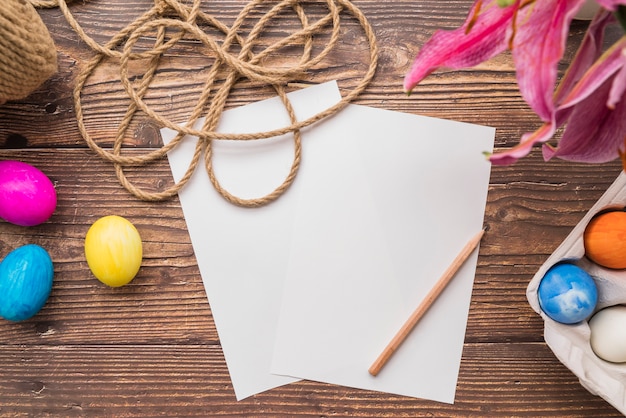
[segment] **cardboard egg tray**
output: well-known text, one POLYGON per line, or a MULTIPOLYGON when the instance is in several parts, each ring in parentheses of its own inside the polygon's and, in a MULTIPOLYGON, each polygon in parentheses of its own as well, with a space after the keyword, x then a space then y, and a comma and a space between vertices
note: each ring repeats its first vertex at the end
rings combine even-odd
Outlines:
POLYGON ((590 219, 597 213, 606 208, 622 208, 626 206, 626 176, 623 171, 605 193, 540 268, 531 280, 527 289, 527 298, 531 306, 544 319, 544 339, 557 358, 579 378, 580 382, 588 391, 603 398, 626 416, 626 363, 622 364, 611 363, 603 360, 594 354, 589 343, 590 329, 587 321, 572 325, 561 324, 551 319, 541 311, 538 299, 537 290, 541 280, 549 268, 558 262, 567 260, 586 270, 595 280, 598 291, 598 303, 595 312, 606 307, 626 303, 626 270, 613 270, 600 267, 584 257, 583 233, 590 219))

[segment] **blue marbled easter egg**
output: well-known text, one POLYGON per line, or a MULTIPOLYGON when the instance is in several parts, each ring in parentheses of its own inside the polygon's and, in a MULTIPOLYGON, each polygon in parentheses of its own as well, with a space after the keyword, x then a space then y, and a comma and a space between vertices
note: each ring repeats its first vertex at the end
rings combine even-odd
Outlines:
POLYGON ((573 264, 567 263, 562 263, 554 266, 547 271, 540 283, 538 289, 538 297, 541 308, 546 315, 555 321, 566 324, 574 324, 584 320, 592 314, 596 306, 598 297, 597 288, 593 278, 583 269, 573 264))
POLYGON ((47 301, 52 288, 54 271, 52 261, 47 251, 38 245, 28 244, 15 249, 8 254, 0 264, 0 316, 11 321, 20 321, 28 319, 37 314, 47 301))

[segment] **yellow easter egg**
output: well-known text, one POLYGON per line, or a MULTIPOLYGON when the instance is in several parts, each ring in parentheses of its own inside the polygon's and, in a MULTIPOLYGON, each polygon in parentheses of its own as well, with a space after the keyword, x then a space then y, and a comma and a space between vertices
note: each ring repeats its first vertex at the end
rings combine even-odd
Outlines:
POLYGON ((85 256, 90 269, 95 277, 106 285, 113 287, 123 286, 131 281, 137 274, 142 262, 142 242, 138 232, 132 223, 120 216, 112 215, 100 218, 92 225, 85 236, 85 256))

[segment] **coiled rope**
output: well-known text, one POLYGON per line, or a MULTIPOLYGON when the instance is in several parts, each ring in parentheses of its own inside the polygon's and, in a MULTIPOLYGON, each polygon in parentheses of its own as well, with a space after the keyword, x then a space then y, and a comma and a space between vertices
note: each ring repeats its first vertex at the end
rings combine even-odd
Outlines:
POLYGON ((176 195, 189 180, 199 165, 203 164, 214 187, 227 201, 242 207, 259 207, 274 201, 285 192, 293 182, 300 166, 301 156, 301 129, 338 112, 363 92, 376 72, 378 52, 375 34, 363 13, 348 0, 303 1, 287 0, 270 2, 266 0, 251 0, 241 11, 230 28, 201 9, 201 0, 194 0, 190 6, 178 0, 156 0, 151 8, 113 36, 106 44, 100 45, 84 31, 73 16, 65 0, 29 0, 36 7, 59 7, 71 27, 96 54, 82 66, 77 77, 73 95, 79 130, 89 147, 101 157, 114 165, 118 180, 133 195, 146 201, 161 201, 176 195), (325 59, 338 42, 342 13, 348 13, 359 22, 369 45, 369 66, 355 88, 347 92, 337 104, 303 121, 298 121, 286 93, 287 84, 298 79, 325 59), (212 142, 216 140, 251 141, 287 134, 292 132, 294 140, 294 155, 289 173, 276 189, 263 197, 244 199, 233 195, 222 186, 214 173, 212 142), (214 62, 207 75, 200 95, 184 125, 177 124, 157 113, 147 105, 144 98, 155 76, 162 56, 183 38, 198 40, 213 56, 214 62), (282 101, 290 119, 290 125, 276 130, 247 134, 219 133, 215 131, 233 86, 241 77, 272 86, 282 101), (119 61, 121 83, 131 101, 118 128, 112 148, 106 149, 98 145, 87 130, 81 98, 87 81, 104 59, 114 59, 119 61), (197 137, 195 151, 185 175, 175 184, 163 191, 147 191, 135 185, 126 175, 123 168, 142 166, 162 158, 182 141, 186 135, 197 137), (144 112, 161 127, 170 128, 178 133, 168 144, 139 156, 122 155, 122 144, 134 115, 139 111, 144 112), (288 9, 297 15, 301 28, 257 53, 252 52, 255 42, 271 20, 288 9), (297 64, 286 68, 263 67, 261 61, 282 48, 293 45, 302 46, 302 54, 297 64), (261 4, 267 8, 268 2, 273 4, 243 39, 239 32, 246 18, 261 4), (135 60, 148 60, 149 64, 139 82, 134 85, 130 82, 129 63, 135 60), (304 8, 304 3, 320 3, 325 5, 328 13, 314 22, 310 22, 304 8), (312 55, 314 35, 330 31, 330 40, 319 54, 312 55), (156 33, 154 44, 149 50, 134 51, 138 40, 156 33), (224 34, 223 42, 219 42, 202 29, 208 25, 224 34), (224 68, 228 69, 226 80, 218 85, 215 80, 224 68), (195 130, 194 125, 201 117, 205 118, 201 128, 195 130), (236 55, 230 51, 232 46, 238 46, 236 55))

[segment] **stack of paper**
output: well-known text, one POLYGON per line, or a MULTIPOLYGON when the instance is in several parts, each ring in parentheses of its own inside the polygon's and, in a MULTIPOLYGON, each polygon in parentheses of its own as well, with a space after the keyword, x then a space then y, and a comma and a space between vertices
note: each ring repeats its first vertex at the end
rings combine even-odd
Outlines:
MULTIPOLYGON (((302 166, 292 187, 272 205, 254 209, 237 207, 225 201, 212 187, 205 171, 199 168, 179 196, 237 398, 241 399, 300 378, 453 403, 476 264, 476 251, 378 376, 369 375, 368 368, 468 240, 481 229, 491 167, 481 153, 493 149, 494 128, 417 116, 350 104, 343 111, 304 130, 302 166)), ((215 173, 226 190, 242 198, 262 197, 279 185, 287 174, 293 158, 293 137, 287 136, 256 141, 213 141, 215 173)), ((272 99, 224 112, 217 132, 237 133, 267 131, 289 125, 288 116, 279 99, 272 99)), ((335 81, 289 94, 299 120, 303 120, 333 105, 341 98, 335 81)), ((186 171, 197 139, 188 137, 167 156, 176 182, 186 171)), ((171 141, 176 132, 162 129, 164 142, 171 141)))

